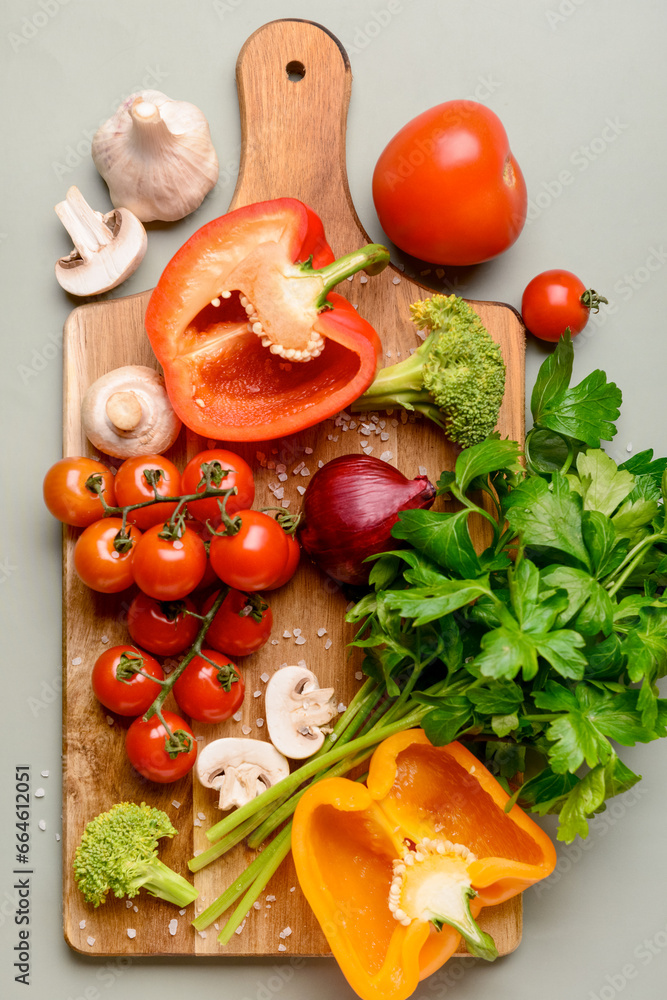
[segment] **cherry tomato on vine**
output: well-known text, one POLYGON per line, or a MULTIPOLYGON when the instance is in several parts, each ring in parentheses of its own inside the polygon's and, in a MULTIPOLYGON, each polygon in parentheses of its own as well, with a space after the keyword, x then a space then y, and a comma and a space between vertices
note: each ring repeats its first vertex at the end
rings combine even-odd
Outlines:
POLYGON ((158 662, 152 657, 133 646, 125 644, 109 647, 99 656, 94 664, 91 676, 92 687, 96 698, 109 710, 123 716, 136 716, 145 712, 160 693, 161 687, 143 674, 133 672, 133 667, 160 680, 164 680, 164 674, 158 662))
POLYGON ((74 551, 74 563, 75 569, 82 582, 95 591, 106 593, 114 593, 124 590, 134 582, 133 565, 136 548, 142 536, 140 531, 132 525, 128 526, 124 537, 122 533, 122 518, 110 517, 92 523, 82 533, 77 541, 74 551))
POLYGON ((115 505, 114 477, 110 470, 100 462, 84 457, 68 457, 58 461, 47 471, 43 483, 43 493, 45 505, 52 515, 62 522, 76 527, 85 527, 102 518, 104 513, 104 509, 97 492, 85 486, 91 477, 96 477, 101 489, 102 494, 107 504, 115 505))
MULTIPOLYGON (((269 605, 257 594, 247 594, 231 589, 225 599, 206 632, 206 642, 221 652, 233 657, 240 657, 252 654, 264 646, 270 636, 273 623, 273 616, 269 605)), ((202 614, 207 614, 218 595, 219 591, 210 596, 204 604, 202 614)))
MULTIPOLYGON (((245 460, 232 452, 222 449, 212 449, 198 453, 187 465, 182 474, 181 483, 182 494, 186 495, 203 492, 206 488, 204 466, 210 466, 209 471, 211 478, 210 486, 224 491, 236 487, 238 493, 229 496, 226 506, 227 513, 251 507, 255 496, 255 488, 252 470, 245 460)), ((188 511, 194 517, 204 523, 208 520, 215 524, 220 520, 219 500, 213 497, 207 499, 188 503, 188 511)))
POLYGON ((607 299, 599 295, 592 289, 587 289, 583 282, 573 273, 563 269, 552 269, 541 273, 531 280, 524 290, 521 308, 522 318, 527 329, 539 339, 551 342, 556 342, 568 327, 573 337, 582 331, 587 324, 591 310, 597 312, 601 304, 607 303, 607 299))
MULTIPOLYGON (((180 472, 174 464, 160 455, 137 456, 126 460, 119 467, 115 479, 116 504, 121 507, 132 505, 154 499, 155 493, 150 481, 155 479, 158 496, 179 496, 181 488, 181 479, 180 472)), ((157 503, 128 513, 127 521, 144 530, 156 524, 162 524, 170 518, 177 506, 177 502, 170 503, 157 503)))
POLYGON ((211 649, 204 649, 201 656, 195 656, 175 682, 173 688, 173 692, 180 709, 195 721, 213 723, 224 721, 232 716, 243 703, 245 688, 243 680, 234 664, 221 652, 211 649))
POLYGON ((408 122, 390 141, 378 159, 373 175, 372 193, 379 220, 387 236, 401 249, 425 261, 448 265, 469 265, 488 260, 503 252, 515 242, 524 226, 527 209, 526 185, 519 166, 510 149, 507 135, 499 118, 488 107, 469 100, 453 100, 435 106, 408 122))
POLYGON ((140 646, 155 654, 169 656, 183 651, 191 646, 198 632, 201 623, 198 618, 193 616, 196 611, 195 605, 187 598, 174 601, 159 601, 140 591, 133 599, 128 610, 127 625, 131 637, 140 646))
POLYGON ((197 751, 196 741, 191 729, 185 721, 175 713, 163 710, 162 715, 171 732, 171 738, 157 715, 152 715, 147 721, 140 717, 132 723, 127 731, 125 744, 128 757, 133 767, 142 775, 153 782, 168 783, 179 779, 191 770, 195 762, 197 751))
POLYGON ((136 546, 133 563, 134 579, 140 589, 149 596, 162 601, 176 601, 186 596, 195 588, 202 578, 206 569, 206 552, 204 544, 195 532, 184 526, 177 538, 165 538, 160 536, 166 526, 154 525, 144 533, 136 546))
POLYGON ((272 590, 277 589, 285 585, 293 576, 296 572, 300 561, 301 549, 298 541, 294 535, 286 533, 288 552, 287 560, 283 572, 274 583, 264 588, 266 590, 272 590))
POLYGON ((262 590, 276 581, 284 572, 288 557, 287 534, 275 520, 263 512, 252 510, 237 511, 233 518, 240 528, 233 534, 217 534, 211 541, 209 556, 214 570, 221 580, 235 589, 253 591, 262 590))

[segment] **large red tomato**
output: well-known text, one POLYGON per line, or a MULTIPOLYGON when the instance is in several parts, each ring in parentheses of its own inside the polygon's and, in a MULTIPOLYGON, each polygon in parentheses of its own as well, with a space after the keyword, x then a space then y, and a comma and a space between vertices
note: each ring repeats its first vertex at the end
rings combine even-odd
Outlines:
POLYGON ((519 236, 526 218, 527 196, 523 175, 510 150, 507 135, 501 121, 490 109, 473 101, 457 100, 443 103, 424 112, 406 124, 391 140, 378 159, 373 176, 373 197, 380 222, 387 236, 402 250, 425 261, 448 265, 470 265, 491 259, 506 250, 519 236))

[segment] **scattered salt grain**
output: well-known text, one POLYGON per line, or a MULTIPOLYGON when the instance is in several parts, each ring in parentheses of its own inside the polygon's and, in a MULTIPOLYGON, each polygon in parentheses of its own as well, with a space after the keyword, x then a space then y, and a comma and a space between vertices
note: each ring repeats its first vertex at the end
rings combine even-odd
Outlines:
POLYGON ((251 730, 251 726, 243 725, 242 728, 242 732, 245 736, 246 735, 250 734, 251 730))
POLYGON ((306 642, 306 638, 300 635, 298 636, 297 636, 295 640, 295 644, 300 645, 304 644, 306 642))
POLYGON ((133 907, 133 911, 138 914, 139 910, 138 906, 134 905, 133 907))
POLYGON ((56 833, 55 835, 55 839, 58 843, 61 839, 60 834, 56 833))
POLYGON ((396 276, 392 279, 392 283, 395 285, 399 284, 401 280, 398 276, 396 276))
POLYGON ((136 929, 132 928, 127 928, 127 934, 128 938, 133 939, 136 937, 136 929))
POLYGON ((196 817, 193 821, 193 826, 197 827, 201 827, 202 826, 202 822, 197 818, 196 817))
POLYGON ((306 491, 306 488, 300 485, 298 486, 297 487, 297 491, 300 495, 304 495, 306 491))
POLYGON ((86 920, 81 920, 79 924, 80 929, 85 929, 86 925, 86 920))
POLYGON ((361 671, 357 671, 354 676, 356 680, 362 680, 363 676, 363 672, 361 671))
POLYGON ((34 796, 37 798, 44 797, 45 793, 44 789, 40 787, 35 791, 34 796))
POLYGON ((313 448, 311 447, 305 447, 304 452, 307 456, 313 454, 313 448))
POLYGON ((100 638, 100 642, 106 645, 109 641, 109 637, 106 635, 102 635, 100 638))
POLYGON ((90 935, 87 939, 87 944, 92 947, 95 943, 95 938, 91 936, 90 935))
POLYGON ((281 500, 284 498, 284 487, 282 486, 280 487, 275 489, 274 494, 275 498, 281 500))
POLYGON ((269 679, 269 674, 265 672, 260 675, 260 679, 263 683, 267 683, 269 679))
POLYGON ((306 663, 305 659, 300 659, 297 663, 296 665, 305 668, 307 667, 307 663, 306 663))
POLYGON ((282 943, 278 945, 278 949, 276 949, 280 952, 284 952, 287 950, 285 945, 282 943))
POLYGON ((278 640, 274 639, 270 641, 272 645, 277 645, 279 644, 278 640))
POLYGON ((633 448, 633 447, 632 443, 629 443, 626 447, 626 451, 628 452, 632 452, 633 448))
POLYGON ((274 895, 267 895, 265 898, 267 902, 272 902, 276 901, 276 896, 274 895))
POLYGON ((281 505, 284 509, 289 508, 291 501, 289 500, 282 500, 281 505))
POLYGON ((172 918, 169 923, 168 928, 170 936, 175 936, 178 926, 178 921, 176 918, 172 918))
POLYGON ((363 274, 360 277, 360 283, 363 284, 367 283, 368 279, 367 275, 363 274))
POLYGON ((390 436, 389 433, 385 431, 380 434, 380 439, 383 441, 388 441, 390 436))
POLYGON ((327 629, 323 627, 322 627, 317 630, 317 634, 320 638, 321 637, 327 633, 327 629))
POLYGON ((349 275, 351 276, 347 276, 346 281, 347 279, 350 283, 353 279, 354 275, 349 275))
POLYGON ((393 457, 393 452, 391 451, 386 451, 382 453, 380 457, 382 461, 389 462, 393 457))
POLYGON ((235 934, 240 935, 241 934, 245 926, 246 922, 245 918, 240 925, 235 929, 235 934))
POLYGON ((126 907, 127 909, 131 909, 133 905, 131 900, 126 900, 126 907))
POLYGON ((264 719, 263 718, 259 718, 255 721, 258 728, 259 728, 263 727, 264 723, 264 719))
POLYGON ((38 822, 38 828, 43 831, 47 830, 46 829, 46 822, 42 819, 41 818, 38 822))
POLYGON ((328 638, 325 643, 325 647, 324 645, 325 650, 328 650, 332 645, 332 639, 328 638))
POLYGON ((203 850, 199 849, 201 850, 195 850, 193 856, 196 857, 203 853, 203 850))
POLYGON ((261 909, 261 904, 257 901, 256 900, 253 904, 253 908, 257 910, 261 909))
POLYGON ((79 656, 75 657, 71 660, 72 665, 80 665, 82 662, 82 658, 79 656))
POLYGON ((324 464, 323 460, 319 459, 321 460, 318 460, 318 468, 322 468, 324 464))
POLYGON ((422 466, 418 466, 418 474, 421 475, 427 475, 427 471, 426 467, 422 466))
POLYGON ((288 478, 288 477, 287 473, 283 472, 278 475, 278 478, 280 482, 285 482, 288 478))
POLYGON ((291 886, 289 891, 292 892, 294 892, 296 888, 295 886, 291 886))
POLYGON ((283 633, 283 638, 290 638, 292 637, 292 633, 288 630, 286 629, 283 633))
POLYGON ((232 717, 234 721, 239 722, 240 722, 242 717, 242 713, 240 711, 235 713, 232 717))
POLYGON ((291 927, 287 926, 279 933, 279 937, 284 939, 285 938, 289 937, 292 933, 292 931, 291 927))
POLYGON ((202 939, 206 939, 207 935, 207 932, 204 930, 201 930, 197 932, 202 939))
POLYGON ((181 802, 177 800, 172 800, 172 803, 171 803, 174 808, 179 809, 181 805, 181 802))
POLYGON ((293 468, 292 473, 294 475, 301 473, 301 471, 305 466, 305 461, 304 463, 303 461, 299 463, 293 468))
POLYGON ((300 474, 302 477, 306 477, 310 475, 310 470, 306 467, 305 467, 301 469, 300 474))
POLYGON ((300 636, 302 632, 301 628, 295 628, 292 633, 294 637, 296 637, 300 636))
POLYGON ((257 690, 253 692, 253 696, 254 698, 258 698, 261 697, 262 693, 261 690, 257 690))

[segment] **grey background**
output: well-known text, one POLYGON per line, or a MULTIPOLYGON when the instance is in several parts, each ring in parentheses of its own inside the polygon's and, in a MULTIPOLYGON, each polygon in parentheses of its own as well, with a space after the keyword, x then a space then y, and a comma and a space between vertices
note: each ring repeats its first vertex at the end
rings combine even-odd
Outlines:
MULTIPOLYGON (((128 93, 148 85, 199 105, 208 116, 221 165, 220 182, 200 211, 178 224, 150 227, 148 256, 136 274, 112 296, 151 288, 172 254, 201 223, 224 212, 234 189, 240 142, 234 75, 235 58, 246 37, 264 22, 281 17, 307 17, 326 25, 348 49, 355 78, 348 127, 348 168, 355 207, 372 238, 383 240, 370 195, 371 170, 386 141, 412 116, 448 98, 481 97, 501 116, 529 186, 530 221, 517 244, 503 257, 454 278, 453 289, 472 298, 497 299, 519 306, 523 287, 537 271, 558 265, 573 270, 611 302, 576 341, 576 378, 599 366, 624 389, 623 413, 611 454, 618 460, 646 447, 667 451, 664 410, 667 351, 664 314, 667 249, 666 129, 664 60, 667 20, 661 0, 440 0, 344 0, 307 3, 303 0, 106 0, 4 0, 0 17, 3 156, 1 160, 0 261, 2 280, 2 530, 0 541, 3 695, 0 812, 12 820, 0 829, 0 995, 11 999, 28 995, 47 1000, 143 1000, 166 995, 223 996, 232 1000, 354 996, 332 961, 156 960, 107 963, 72 954, 62 940, 60 904, 60 590, 60 530, 41 506, 41 476, 61 454, 61 330, 73 303, 52 277, 54 260, 71 248, 52 208, 75 183, 98 210, 110 203, 88 154, 91 135, 128 93), (46 791, 34 816, 47 821, 44 833, 33 826, 32 986, 14 983, 12 772, 26 761, 46 791)), ((543 886, 526 892, 524 939, 518 951, 492 966, 455 960, 418 988, 416 997, 602 1000, 663 1000, 667 976, 665 742, 622 751, 625 761, 645 779, 594 821, 588 841, 560 848, 557 871, 543 886)), ((545 350, 533 340, 528 345, 528 391, 545 350)))

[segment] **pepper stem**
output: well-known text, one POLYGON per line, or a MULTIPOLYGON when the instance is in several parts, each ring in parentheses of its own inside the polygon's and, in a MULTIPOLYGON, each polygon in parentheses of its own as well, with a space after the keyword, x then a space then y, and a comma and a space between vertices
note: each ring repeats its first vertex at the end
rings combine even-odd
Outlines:
POLYGON ((371 276, 379 273, 389 264, 390 256, 387 248, 378 244, 370 244, 362 248, 351 252, 334 261, 330 264, 320 269, 313 269, 310 261, 303 262, 300 266, 302 270, 310 275, 317 275, 324 281, 324 288, 314 303, 320 311, 328 307, 326 297, 331 290, 343 280, 362 270, 371 276))
POLYGON ((434 917, 430 920, 439 932, 445 923, 451 926, 465 939, 468 950, 473 956, 489 961, 495 960, 498 956, 498 952, 492 937, 481 929, 470 913, 470 900, 477 895, 474 889, 468 887, 463 889, 461 896, 461 907, 463 912, 458 918, 452 915, 434 917))

